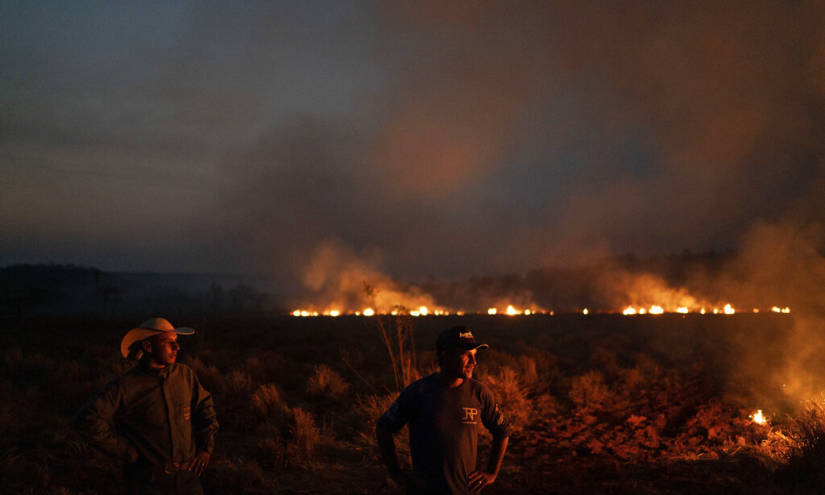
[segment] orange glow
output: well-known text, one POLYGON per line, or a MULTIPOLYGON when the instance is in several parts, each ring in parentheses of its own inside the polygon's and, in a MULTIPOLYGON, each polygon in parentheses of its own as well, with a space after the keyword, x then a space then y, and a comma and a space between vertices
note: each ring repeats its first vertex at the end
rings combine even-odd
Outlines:
POLYGON ((753 420, 753 422, 760 425, 764 425, 767 423, 767 419, 763 414, 762 410, 760 409, 754 413, 749 416, 749 418, 753 420))
MULTIPOLYGON (((343 315, 369 316, 384 315, 434 316, 476 314, 484 314, 484 311, 474 310, 456 310, 428 304, 420 305, 408 310, 404 306, 397 304, 372 305, 356 311, 349 309, 337 307, 338 303, 331 303, 322 310, 308 309, 292 309, 288 314, 295 317, 303 317, 320 316, 337 317, 343 315)), ((659 315, 667 313, 685 314, 696 312, 700 314, 729 315, 736 314, 736 310, 731 302, 715 307, 702 307, 683 302, 679 302, 671 305, 664 300, 662 304, 653 304, 646 307, 634 305, 624 306, 620 309, 602 308, 596 308, 595 312, 601 314, 621 314, 626 316, 639 315, 659 315)), ((511 316, 544 314, 554 316, 554 311, 541 308, 524 307, 520 308, 512 304, 502 304, 499 309, 495 307, 490 307, 485 311, 489 315, 495 315, 499 314, 511 316)), ((768 309, 752 308, 752 313, 757 314, 768 311, 779 314, 788 314, 792 311, 787 307, 773 306, 768 309)), ((595 310, 588 307, 583 307, 578 310, 583 315, 590 315, 595 310)))

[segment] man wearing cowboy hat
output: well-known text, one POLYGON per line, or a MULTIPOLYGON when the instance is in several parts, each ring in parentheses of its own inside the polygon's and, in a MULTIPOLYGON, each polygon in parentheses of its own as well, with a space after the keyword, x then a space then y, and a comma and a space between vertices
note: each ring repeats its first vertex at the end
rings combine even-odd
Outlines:
POLYGON ((478 350, 487 348, 487 344, 478 344, 471 331, 463 327, 454 327, 440 333, 437 344, 439 372, 417 381, 408 386, 377 422, 376 435, 383 459, 394 481, 407 489, 409 494, 424 494, 453 495, 477 493, 496 480, 508 442, 509 428, 491 392, 479 382, 472 378, 478 350), (398 463, 393 437, 405 424, 409 425, 410 448, 413 466, 413 473, 403 472, 398 463), (480 424, 493 434, 493 442, 489 461, 483 470, 477 469, 477 438, 480 424))
POLYGON ((140 360, 133 369, 111 382, 80 411, 78 422, 93 444, 119 459, 126 461, 124 472, 127 494, 203 494, 199 478, 209 462, 218 428, 212 397, 201 385, 192 369, 175 361, 179 350, 178 335, 191 335, 195 330, 185 327, 174 328, 165 318, 153 318, 128 332, 121 341, 121 354, 126 358, 136 358, 140 360))

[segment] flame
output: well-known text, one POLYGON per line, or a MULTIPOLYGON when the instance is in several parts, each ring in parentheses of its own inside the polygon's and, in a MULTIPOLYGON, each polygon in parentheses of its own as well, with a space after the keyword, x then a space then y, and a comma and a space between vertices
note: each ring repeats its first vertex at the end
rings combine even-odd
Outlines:
POLYGON ((763 414, 762 410, 760 409, 759 409, 754 413, 750 415, 749 414, 749 418, 753 420, 753 422, 760 425, 764 425, 767 423, 767 419, 763 414))
MULTIPOLYGON (((463 317, 468 311, 421 305, 414 309, 408 310, 398 304, 389 309, 377 309, 373 306, 367 307, 359 311, 341 309, 335 305, 331 304, 321 311, 313 309, 294 309, 289 314, 295 317, 325 316, 336 317, 346 314, 359 316, 392 315, 426 316, 430 315, 441 316, 453 314, 463 317)), ((664 304, 653 304, 648 307, 629 305, 620 310, 613 311, 600 309, 599 313, 630 315, 660 315, 666 313, 688 314, 692 311, 697 311, 697 306, 681 305, 675 307, 664 304)), ((512 304, 507 304, 505 309, 500 311, 495 307, 491 307, 486 310, 487 315, 505 314, 511 316, 545 314, 551 316, 555 314, 553 310, 526 308, 520 309, 512 304)), ((701 306, 697 312, 704 315, 710 312, 715 315, 722 314, 729 315, 736 314, 736 310, 730 302, 720 308, 715 306, 711 310, 701 306)), ((789 314, 791 311, 789 307, 771 306, 770 312, 781 314, 789 314)), ((586 307, 580 310, 582 315, 589 315, 592 310, 586 307)), ((757 308, 752 308, 753 314, 759 314, 761 310, 757 308)))

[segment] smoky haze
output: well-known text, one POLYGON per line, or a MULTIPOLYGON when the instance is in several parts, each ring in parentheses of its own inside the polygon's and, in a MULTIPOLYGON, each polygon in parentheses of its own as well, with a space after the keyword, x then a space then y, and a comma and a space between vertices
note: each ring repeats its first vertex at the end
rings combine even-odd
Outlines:
POLYGON ((0 262, 80 263, 108 270, 245 273, 274 278, 305 300, 356 305, 381 296, 410 304, 437 304, 438 280, 452 280, 451 297, 469 304, 576 305, 594 300, 615 309, 627 304, 742 301, 745 305, 787 304, 793 308, 794 334, 777 349, 749 348, 740 370, 747 377, 772 352, 784 357, 769 375, 794 396, 811 396, 825 372, 819 363, 825 281, 823 229, 825 178, 825 40, 821 27, 825 5, 814 0, 791 2, 473 2, 470 6, 439 2, 295 2, 207 6, 197 3, 115 5, 6 2, 0 6, 0 175, 0 262), (658 255, 686 250, 736 252, 713 270, 698 267, 677 281, 597 261, 619 254, 658 255), (580 288, 556 286, 550 295, 516 283, 485 292, 472 282, 482 276, 596 265, 600 269, 580 288))

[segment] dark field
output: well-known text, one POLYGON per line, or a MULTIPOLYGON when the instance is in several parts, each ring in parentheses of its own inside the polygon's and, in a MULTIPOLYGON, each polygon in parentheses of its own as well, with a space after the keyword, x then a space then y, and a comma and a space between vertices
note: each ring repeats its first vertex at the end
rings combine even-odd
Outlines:
MULTIPOLYGON (((213 393, 221 427, 217 448, 203 480, 207 493, 362 494, 400 493, 388 483, 373 441, 374 421, 398 393, 390 360, 378 323, 395 339, 399 328, 416 343, 406 372, 422 375, 435 370, 432 346, 439 331, 455 324, 466 325, 493 348, 481 356, 477 376, 495 391, 515 428, 500 476, 485 493, 816 493, 818 468, 806 467, 816 443, 806 452, 804 442, 818 435, 818 412, 794 413, 796 402, 782 399, 777 385, 757 371, 782 365, 784 343, 792 332, 793 318, 787 315, 747 314, 729 316, 671 315, 629 317, 608 315, 422 317, 399 319, 392 317, 299 318, 248 314, 211 318, 169 316, 175 324, 196 327, 197 335, 181 339, 181 360, 195 369, 206 388, 213 393), (759 407, 771 416, 772 426, 756 425, 747 417, 759 407)), ((119 468, 85 444, 71 428, 71 417, 90 396, 131 365, 118 357, 120 337, 140 321, 57 317, 3 325, 0 390, 6 399, 0 405, 0 471, 2 493, 67 494, 119 493, 119 468)), ((404 449, 404 433, 395 441, 404 449)), ((486 439, 480 457, 486 461, 486 439)))

